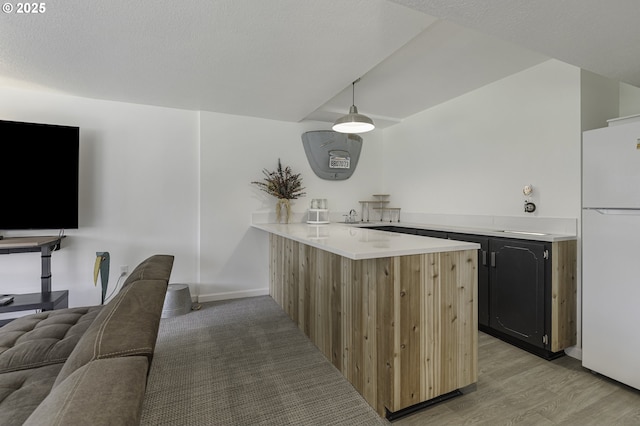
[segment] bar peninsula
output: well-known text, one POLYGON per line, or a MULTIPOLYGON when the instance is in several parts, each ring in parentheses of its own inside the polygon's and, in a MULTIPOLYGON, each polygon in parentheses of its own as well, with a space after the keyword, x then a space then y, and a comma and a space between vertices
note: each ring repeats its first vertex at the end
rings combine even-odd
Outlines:
POLYGON ((477 256, 478 244, 374 230, 341 224, 316 225, 298 224, 255 224, 251 226, 269 232, 270 295, 310 339, 380 415, 390 419, 448 396, 459 394, 458 390, 477 382, 477 256))

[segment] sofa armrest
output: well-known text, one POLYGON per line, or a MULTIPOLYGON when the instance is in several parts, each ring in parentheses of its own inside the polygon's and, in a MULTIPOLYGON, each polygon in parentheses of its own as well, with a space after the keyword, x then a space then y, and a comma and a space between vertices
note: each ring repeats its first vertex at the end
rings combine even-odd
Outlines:
POLYGON ((115 358, 131 356, 145 356, 151 361, 156 341, 167 286, 167 282, 163 280, 139 280, 132 283, 124 289, 102 309, 94 321, 84 334, 66 361, 55 383, 54 387, 63 381, 77 369, 93 360, 109 358, 115 358))
POLYGON ((172 270, 174 259, 174 255, 166 255, 156 254, 142 261, 129 275, 121 287, 126 288, 131 283, 140 280, 164 280, 168 282, 172 270))

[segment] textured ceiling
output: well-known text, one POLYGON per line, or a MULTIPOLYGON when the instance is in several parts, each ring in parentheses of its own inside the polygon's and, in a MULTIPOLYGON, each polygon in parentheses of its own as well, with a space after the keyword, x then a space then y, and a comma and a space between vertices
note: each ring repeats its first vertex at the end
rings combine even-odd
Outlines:
POLYGON ((640 2, 636 0, 461 0, 390 0, 396 3, 460 24, 514 43, 518 45, 607 77, 636 86, 640 86, 640 27, 637 22, 640 17, 640 2))
POLYGON ((67 0, 48 4, 45 13, 34 15, 0 13, 0 85, 30 87, 92 98, 234 114, 297 122, 308 118, 330 122, 347 111, 351 101, 351 81, 363 77, 356 87, 356 104, 361 112, 373 117, 381 128, 397 122, 415 113, 553 57, 631 84, 640 85, 640 33, 632 24, 640 4, 634 1, 558 0, 417 1, 405 0, 193 0, 180 2, 165 0, 67 0))
MULTIPOLYGON (((439 20, 400 49, 368 72, 355 87, 355 102, 360 112, 371 116, 379 127, 392 125, 409 116, 549 59, 545 56, 520 48, 515 45, 444 20, 439 20)), ((307 118, 332 122, 345 113, 352 101, 352 86, 348 87, 311 114, 307 118)))
POLYGON ((191 109, 197 109, 291 121, 299 121, 425 29, 435 19, 384 0, 349 1, 340 0, 195 0, 185 1, 163 0, 67 0, 48 4, 46 12, 39 15, 0 14, 0 76, 26 81, 61 92, 90 97, 191 109))

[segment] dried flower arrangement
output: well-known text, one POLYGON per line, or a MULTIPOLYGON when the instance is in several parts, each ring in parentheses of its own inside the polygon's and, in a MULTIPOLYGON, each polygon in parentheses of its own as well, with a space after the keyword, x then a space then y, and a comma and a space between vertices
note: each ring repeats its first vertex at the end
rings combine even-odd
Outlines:
POLYGON ((256 185, 263 191, 280 199, 285 199, 287 200, 296 199, 302 196, 306 195, 302 186, 302 180, 299 173, 296 174, 292 173, 291 168, 288 166, 283 169, 280 159, 278 159, 278 167, 276 171, 269 171, 263 168, 263 173, 266 177, 261 181, 253 181, 251 183, 256 185))
POLYGON ((276 217, 279 224, 282 218, 282 208, 285 212, 284 222, 288 224, 291 212, 290 199, 296 199, 306 194, 303 192, 302 181, 300 174, 294 174, 288 166, 283 169, 280 159, 278 159, 278 167, 276 171, 269 171, 263 168, 263 173, 266 177, 261 181, 254 181, 250 183, 257 185, 263 191, 278 198, 276 206, 276 217))

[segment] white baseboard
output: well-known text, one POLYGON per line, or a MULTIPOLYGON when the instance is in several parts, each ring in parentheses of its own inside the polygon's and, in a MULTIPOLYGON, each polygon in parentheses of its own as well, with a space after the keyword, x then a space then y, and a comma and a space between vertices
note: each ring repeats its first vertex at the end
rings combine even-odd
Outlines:
POLYGON ((239 291, 198 295, 197 300, 200 303, 216 301, 232 299, 251 297, 269 295, 269 288, 263 288, 261 289, 255 289, 239 291))
POLYGON ((565 350, 565 354, 573 358, 575 358, 579 360, 582 360, 582 348, 580 347, 574 346, 566 349, 565 350))

